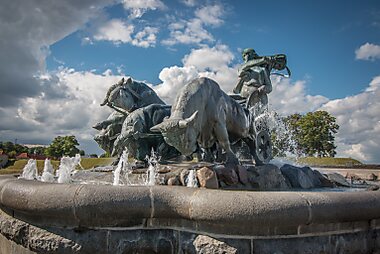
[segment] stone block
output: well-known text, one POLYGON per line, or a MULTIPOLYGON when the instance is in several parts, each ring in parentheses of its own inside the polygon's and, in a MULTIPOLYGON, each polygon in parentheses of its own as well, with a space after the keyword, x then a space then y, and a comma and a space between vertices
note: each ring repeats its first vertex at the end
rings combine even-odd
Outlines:
POLYGON ((238 176, 236 172, 235 171, 234 167, 228 167, 221 165, 217 165, 219 166, 214 167, 214 169, 217 175, 217 177, 219 180, 224 182, 225 184, 230 186, 238 184, 239 182, 238 176))
POLYGON ((197 177, 201 188, 202 187, 214 189, 218 189, 219 187, 218 180, 215 172, 211 169, 207 167, 202 167, 201 169, 197 170, 197 177))
POLYGON ((250 182, 248 180, 248 175, 247 170, 244 166, 240 165, 239 165, 236 167, 236 171, 238 175, 239 179, 239 180, 242 184, 246 185, 250 182))

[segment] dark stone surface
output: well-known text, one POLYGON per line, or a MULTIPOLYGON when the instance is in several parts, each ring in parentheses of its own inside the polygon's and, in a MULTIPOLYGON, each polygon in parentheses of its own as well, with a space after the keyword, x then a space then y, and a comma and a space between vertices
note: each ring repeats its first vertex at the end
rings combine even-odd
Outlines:
POLYGON ((221 181, 225 183, 225 184, 230 186, 235 185, 239 183, 239 179, 234 167, 234 166, 227 167, 227 166, 222 165, 218 165, 213 168, 215 171, 220 182, 221 181))
POLYGON ((166 228, 151 228, 147 227, 137 228, 108 228, 94 230, 82 229, 39 228, 15 219, 1 213, 0 220, 0 254, 63 253, 102 253, 106 254, 137 253, 181 253, 185 254, 206 253, 254 253, 267 254, 278 253, 287 254, 308 253, 312 254, 329 253, 379 253, 380 243, 380 230, 377 222, 371 223, 365 222, 353 224, 348 227, 342 227, 338 224, 330 233, 324 232, 322 234, 309 231, 305 234, 299 233, 283 236, 258 237, 254 235, 240 237, 231 234, 217 235, 209 235, 195 231, 188 231, 184 228, 180 229, 166 228), (12 229, 5 225, 17 225, 12 229), (368 227, 361 227, 366 223, 368 227))
POLYGON ((325 187, 327 184, 327 179, 322 179, 325 178, 325 177, 315 170, 313 170, 309 167, 297 167, 292 165, 286 164, 280 168, 280 169, 285 178, 288 180, 291 185, 292 188, 303 189, 307 189, 325 187))
POLYGON ((287 179, 283 175, 280 170, 277 166, 270 164, 265 165, 252 167, 248 168, 248 175, 249 181, 254 189, 259 190, 286 190, 290 189, 287 179))

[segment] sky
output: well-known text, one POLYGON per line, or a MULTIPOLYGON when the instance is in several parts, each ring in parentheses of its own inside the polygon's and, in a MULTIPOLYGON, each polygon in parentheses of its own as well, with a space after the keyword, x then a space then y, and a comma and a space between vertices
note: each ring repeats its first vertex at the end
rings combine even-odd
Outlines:
POLYGON ((109 86, 126 76, 145 82, 154 88, 162 99, 170 104, 181 87, 194 78, 206 76, 216 80, 225 92, 230 93, 237 80, 237 68, 242 63, 241 52, 244 48, 254 48, 259 55, 286 54, 292 75, 289 79, 272 75, 273 91, 269 96, 269 102, 272 108, 284 116, 295 113, 305 113, 317 110, 326 110, 336 118, 340 128, 336 136, 338 157, 351 157, 367 163, 380 163, 380 37, 380 2, 367 0, 357 1, 288 1, 284 2, 266 1, 178 0, 174 1, 150 0, 62 0, 58 1, 42 0, 0 0, 0 140, 28 144, 48 144, 58 135, 75 135, 86 153, 103 153, 92 138, 98 132, 90 127, 107 118, 111 111, 105 107, 99 106, 109 86))

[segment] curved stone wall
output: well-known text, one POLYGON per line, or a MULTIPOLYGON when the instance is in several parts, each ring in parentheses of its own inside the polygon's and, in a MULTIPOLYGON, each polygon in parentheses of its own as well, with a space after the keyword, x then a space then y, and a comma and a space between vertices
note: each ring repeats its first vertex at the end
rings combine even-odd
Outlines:
MULTIPOLYGON (((53 184, 34 181, 19 180, 12 176, 0 176, 0 207, 9 217, 42 228, 65 229, 74 232, 85 229, 100 232, 106 230, 116 231, 145 230, 166 230, 186 232, 193 234, 235 239, 254 239, 284 241, 291 239, 306 239, 311 237, 346 236, 362 232, 359 240, 366 241, 362 245, 375 249, 380 246, 378 237, 380 212, 380 191, 346 192, 266 192, 228 191, 168 186, 127 186, 53 184)), ((330 239, 326 244, 333 244, 330 239)), ((356 241, 345 241, 352 244, 356 241)))

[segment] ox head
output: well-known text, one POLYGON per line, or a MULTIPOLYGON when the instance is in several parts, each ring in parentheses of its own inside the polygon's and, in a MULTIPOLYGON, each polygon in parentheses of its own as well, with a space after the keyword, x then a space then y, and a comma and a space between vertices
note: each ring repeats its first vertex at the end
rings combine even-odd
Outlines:
POLYGON ((163 136, 166 143, 174 147, 184 155, 188 156, 195 152, 197 148, 197 139, 198 133, 194 125, 197 117, 198 111, 195 111, 189 118, 183 119, 169 119, 171 118, 166 119, 161 123, 150 128, 151 132, 161 132, 163 136))

